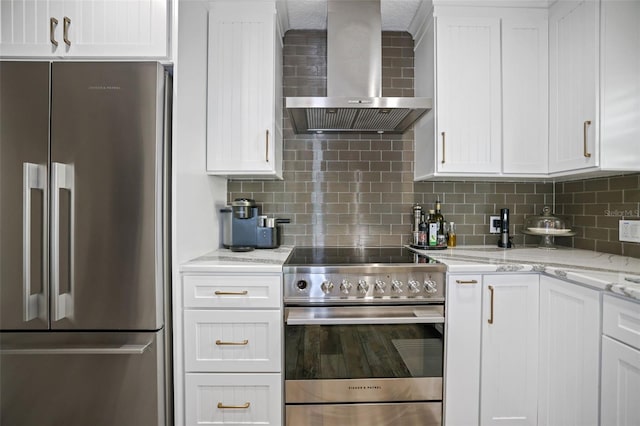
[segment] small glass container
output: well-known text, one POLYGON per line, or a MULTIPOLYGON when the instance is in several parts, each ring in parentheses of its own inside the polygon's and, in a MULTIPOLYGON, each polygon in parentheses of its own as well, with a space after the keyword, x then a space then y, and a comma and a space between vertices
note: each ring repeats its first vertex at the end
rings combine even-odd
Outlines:
POLYGON ((450 247, 455 247, 456 245, 456 238, 455 223, 453 222, 449 222, 448 226, 447 241, 447 246, 450 247))

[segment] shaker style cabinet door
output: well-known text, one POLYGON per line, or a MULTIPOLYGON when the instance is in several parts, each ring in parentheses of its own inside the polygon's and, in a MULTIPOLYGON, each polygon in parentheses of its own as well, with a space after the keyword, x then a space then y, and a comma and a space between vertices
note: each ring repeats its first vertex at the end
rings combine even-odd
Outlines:
POLYGON ((436 23, 437 124, 436 162, 438 172, 464 172, 470 175, 477 173, 499 173, 501 168, 501 97, 500 18, 439 17, 436 23))
POLYGON ((214 175, 256 177, 282 177, 282 39, 277 23, 275 2, 216 2, 211 5, 209 17, 208 71, 207 172, 214 175))
POLYGON ((0 57, 145 57, 162 58, 168 56, 168 0, 69 0, 65 1, 59 0, 1 0, 0 5, 0 57))
POLYGON ((597 101, 599 70, 598 48, 599 44, 599 1, 562 1, 556 3, 550 8, 549 23, 549 72, 550 96, 549 171, 553 173, 587 168, 599 165, 599 128, 597 101))
POLYGON ((483 276, 482 344, 481 357, 480 425, 537 425, 538 362, 538 304, 539 278, 538 274, 501 274, 483 276))

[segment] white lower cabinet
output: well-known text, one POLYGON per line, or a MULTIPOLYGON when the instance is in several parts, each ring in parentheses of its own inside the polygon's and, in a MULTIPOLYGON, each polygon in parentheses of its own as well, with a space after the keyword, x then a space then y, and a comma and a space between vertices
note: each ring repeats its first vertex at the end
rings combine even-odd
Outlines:
POLYGON ((601 389, 601 425, 634 426, 640 424, 640 304, 606 295, 603 298, 603 320, 601 389))
POLYGON ((480 406, 480 424, 485 425, 535 425, 537 421, 538 339, 538 306, 539 274, 497 274, 483 276, 483 295, 480 406))
POLYGON ((446 346, 445 398, 444 420, 447 426, 490 425, 496 424, 513 425, 536 425, 538 346, 538 274, 499 274, 467 275, 449 274, 447 283, 446 310, 447 323, 446 346))
MULTIPOLYGON (((598 424, 598 416, 600 317, 600 292, 543 275, 540 280, 540 364, 538 396, 538 424, 551 426, 556 425, 576 425, 585 426, 598 424)), ((601 423, 606 426, 611 423, 601 423)))
POLYGON ((281 425, 283 416, 282 399, 282 274, 227 273, 184 273, 182 277, 183 291, 182 336, 182 355, 184 366, 184 420, 186 425, 281 425))
POLYGON ((186 374, 185 386, 186 390, 186 425, 267 425, 280 426, 282 422, 281 374, 186 374))

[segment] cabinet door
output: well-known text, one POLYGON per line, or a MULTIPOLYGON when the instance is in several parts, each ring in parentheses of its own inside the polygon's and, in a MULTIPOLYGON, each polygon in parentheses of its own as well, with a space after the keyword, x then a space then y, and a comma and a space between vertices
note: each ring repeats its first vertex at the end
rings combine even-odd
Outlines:
POLYGON ((532 11, 530 18, 505 18, 502 22, 502 88, 503 110, 503 173, 508 174, 546 174, 548 170, 548 22, 545 14, 538 14, 532 11))
POLYGON ((275 98, 275 39, 276 28, 274 3, 244 2, 239 3, 224 2, 212 4, 209 15, 208 89, 207 169, 211 174, 257 176, 274 174, 276 161, 274 148, 282 132, 280 127, 274 128, 276 102, 282 103, 281 93, 275 98))
POLYGON ((185 399, 186 413, 185 418, 187 426, 204 425, 253 425, 282 426, 282 376, 278 374, 187 374, 185 381, 185 399))
POLYGON ((447 282, 446 297, 446 359, 444 409, 444 419, 447 426, 461 426, 477 424, 479 419, 480 365, 482 290, 482 275, 450 275, 447 282))
POLYGON ((640 351, 630 347, 606 336, 602 336, 602 362, 601 421, 602 425, 634 426, 640 424, 640 405, 637 400, 640 393, 640 351))
POLYGON ((59 56, 82 57, 166 57, 168 44, 168 20, 166 0, 94 0, 90 1, 74 0, 56 0, 38 1, 26 0, 8 1, 2 0, 0 4, 0 45, 2 56, 13 57, 54 57, 59 56))
POLYGON ((481 374, 480 420, 481 425, 536 425, 537 419, 538 330, 538 274, 504 275, 484 275, 483 280, 482 349, 481 374))
POLYGON ((58 18, 64 30, 64 17, 69 18, 68 33, 69 46, 65 46, 66 56, 77 57, 166 57, 168 53, 168 9, 167 0, 94 0, 90 1, 74 0, 66 0, 64 4, 64 16, 58 18))
POLYGON ((540 373, 538 425, 598 425, 598 407, 600 323, 600 304, 598 291, 572 284, 542 275, 540 283, 540 373))
POLYGON ((438 17, 437 22, 436 38, 437 66, 437 161, 438 172, 463 172, 470 175, 474 173, 499 173, 501 168, 501 147, 500 26, 499 18, 474 18, 438 17))
POLYGON ((599 166, 599 156, 597 94, 598 87, 599 1, 584 0, 582 1, 566 1, 556 2, 550 9, 549 25, 550 57, 550 109, 549 166, 550 172, 559 172, 599 166))
POLYGON ((31 0, 15 0, 11 1, 4 0, 0 2, 0 57, 23 57, 27 56, 44 57, 64 55, 64 43, 62 39, 63 16, 62 15, 63 5, 62 1, 50 0, 35 1, 31 0), (57 47, 52 40, 58 42, 57 47))

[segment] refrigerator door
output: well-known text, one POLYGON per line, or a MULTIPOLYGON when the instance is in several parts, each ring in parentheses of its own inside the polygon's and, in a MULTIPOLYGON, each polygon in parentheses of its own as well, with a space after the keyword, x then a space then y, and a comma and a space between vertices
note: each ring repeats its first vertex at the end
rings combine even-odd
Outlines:
POLYGON ((51 169, 51 329, 84 330, 157 330, 163 326, 164 248, 166 236, 162 226, 167 219, 162 206, 167 191, 163 183, 164 69, 157 63, 114 62, 110 63, 52 63, 51 169))
POLYGON ((0 62, 0 330, 22 330, 45 329, 49 327, 48 312, 47 215, 47 175, 49 132, 49 62, 0 62))
POLYGON ((0 335, 0 425, 81 426, 157 426, 165 424, 164 409, 163 336, 164 330, 156 332, 132 333, 33 332, 27 333, 4 333, 0 335))

